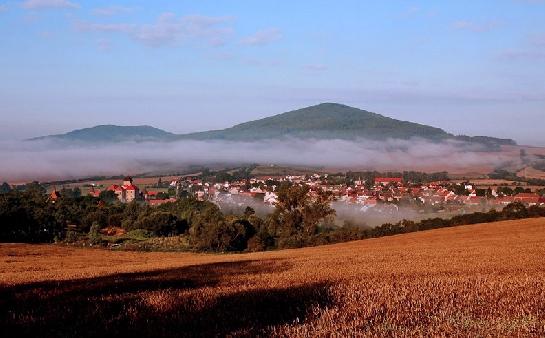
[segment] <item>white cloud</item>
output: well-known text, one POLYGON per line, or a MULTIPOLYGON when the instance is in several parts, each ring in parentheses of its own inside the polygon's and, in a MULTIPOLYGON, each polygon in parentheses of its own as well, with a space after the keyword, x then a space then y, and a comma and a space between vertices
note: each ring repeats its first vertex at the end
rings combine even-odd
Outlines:
POLYGON ((172 13, 163 13, 158 18, 155 23, 147 24, 139 24, 111 23, 106 24, 98 23, 78 23, 77 28, 83 31, 105 32, 120 33, 125 34, 135 40, 150 46, 161 46, 191 40, 203 41, 210 45, 216 46, 224 44, 228 36, 232 33, 232 28, 227 24, 232 20, 227 17, 214 17, 194 15, 179 17, 172 13))
POLYGON ((61 8, 77 8, 80 6, 73 2, 66 0, 27 0, 22 2, 22 7, 26 9, 40 9, 61 8))
POLYGON ((91 12, 95 15, 102 16, 110 16, 129 13, 133 11, 133 8, 129 7, 112 5, 112 6, 103 7, 97 8, 96 8, 91 12))
POLYGON ((470 21, 462 20, 453 23, 453 27, 456 29, 460 30, 464 30, 478 33, 491 31, 492 30, 498 27, 498 23, 494 21, 487 22, 483 23, 478 23, 470 21))
POLYGON ((278 40, 282 38, 281 30, 274 28, 270 28, 268 29, 261 30, 251 35, 246 37, 241 40, 241 43, 245 45, 257 46, 258 45, 265 45, 278 40))
POLYGON ((0 13, 6 11, 7 11, 7 5, 3 4, 0 4, 0 13))

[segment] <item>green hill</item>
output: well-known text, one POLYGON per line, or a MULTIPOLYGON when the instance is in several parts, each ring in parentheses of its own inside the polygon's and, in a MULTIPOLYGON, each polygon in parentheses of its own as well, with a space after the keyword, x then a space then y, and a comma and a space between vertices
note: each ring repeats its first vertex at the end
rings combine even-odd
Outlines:
POLYGON ((30 140, 54 140, 74 142, 97 143, 105 143, 129 141, 158 141, 171 140, 176 135, 150 126, 127 126, 105 125, 101 125, 93 127, 76 130, 63 134, 45 136, 32 139, 30 140))
POLYGON ((332 103, 325 103, 296 110, 250 122, 239 124, 227 129, 182 135, 179 137, 186 139, 217 139, 247 141, 262 139, 275 139, 284 137, 330 139, 354 139, 358 138, 379 139, 393 138, 404 139, 415 137, 438 140, 454 136, 441 129, 415 123, 397 120, 374 113, 340 104, 332 103))
POLYGON ((490 148, 505 144, 517 144, 512 140, 481 136, 472 137, 466 136, 455 136, 441 129, 421 124, 398 120, 378 114, 336 103, 323 103, 317 105, 292 111, 269 117, 239 124, 227 129, 177 135, 149 126, 124 126, 104 125, 72 131, 64 134, 41 137, 31 140, 40 140, 49 139, 73 142, 100 143, 128 141, 161 141, 186 140, 208 140, 253 141, 273 139, 297 138, 304 139, 342 139, 347 140, 368 139, 375 140, 420 138, 435 141, 454 139, 466 142, 483 144, 490 148))

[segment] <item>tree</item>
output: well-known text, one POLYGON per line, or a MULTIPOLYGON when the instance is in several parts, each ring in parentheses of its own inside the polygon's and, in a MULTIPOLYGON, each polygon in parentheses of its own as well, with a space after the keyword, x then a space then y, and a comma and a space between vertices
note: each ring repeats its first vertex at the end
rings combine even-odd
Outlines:
POLYGON ((100 228, 101 228, 98 222, 93 222, 93 223, 90 228, 90 230, 88 236, 89 242, 92 244, 100 244, 102 239, 100 233, 100 228))
POLYGON ((0 186, 0 194, 4 194, 10 192, 12 189, 10 185, 6 182, 5 182, 1 185, 0 186))
POLYGON ((72 195, 74 198, 78 198, 81 197, 82 193, 81 195, 81 189, 78 187, 76 187, 72 189, 72 195))
POLYGON ((332 199, 332 195, 326 192, 318 191, 315 198, 310 198, 309 193, 309 187, 305 185, 287 184, 282 184, 278 191, 278 201, 272 217, 276 224, 279 235, 289 241, 283 241, 289 246, 301 246, 311 236, 316 234, 319 224, 335 214, 335 210, 331 208, 330 203, 332 199))
POLYGON ((493 192, 491 188, 492 187, 488 187, 488 189, 486 191, 486 197, 491 198, 493 197, 493 192))
POLYGON ((484 197, 487 196, 487 190, 483 189, 476 189, 476 195, 480 197, 484 197))
POLYGON ((244 213, 244 217, 247 218, 255 214, 255 210, 252 207, 248 206, 245 209, 244 213))
POLYGON ((156 195, 156 199, 161 200, 168 199, 170 197, 168 193, 162 192, 158 192, 156 195))
POLYGON ((24 190, 31 193, 40 194, 44 194, 47 192, 46 188, 36 181, 32 181, 34 182, 29 183, 24 186, 24 190))
POLYGON ((173 213, 159 211, 155 211, 147 215, 145 214, 138 218, 138 219, 133 225, 132 223, 131 229, 142 229, 147 230, 152 232, 156 235, 162 236, 175 235, 185 232, 187 229, 187 221, 179 220, 173 213))
POLYGON ((517 186, 514 190, 514 194, 518 194, 526 192, 526 191, 523 187, 517 186))
POLYGON ((243 251, 247 249, 249 239, 256 234, 253 226, 248 220, 239 218, 231 215, 218 222, 206 224, 207 225, 199 229, 198 236, 194 236, 194 244, 197 248, 202 250, 223 251, 243 251))
POLYGON ((143 214, 147 211, 145 207, 139 205, 136 201, 132 201, 132 202, 125 204, 125 207, 123 211, 123 216, 122 227, 126 229, 135 229, 134 224, 139 218, 143 214))
POLYGON ((47 197, 38 186, 34 186, 33 188, 25 191, 13 191, 0 195, 0 241, 7 242, 49 242, 62 233, 64 225, 57 221, 54 215, 56 206, 49 202, 47 197))
POLYGON ((522 203, 518 202, 515 202, 508 205, 502 210, 502 214, 505 220, 506 219, 515 219, 524 218, 528 217, 528 211, 526 207, 522 203))
POLYGON ((506 196, 510 196, 513 195, 514 192, 512 188, 505 186, 501 187, 500 186, 497 190, 499 194, 500 193, 506 196))
POLYGON ((96 211, 88 212, 84 215, 81 223, 82 223, 83 230, 90 229, 94 224, 98 224, 99 227, 104 227, 108 226, 108 216, 105 211, 98 209, 96 211))
POLYGON ((80 188, 76 187, 72 189, 68 188, 63 188, 60 193, 62 197, 63 196, 69 198, 77 198, 81 197, 81 192, 80 188))
POLYGON ((101 191, 99 195, 99 199, 107 203, 113 203, 113 202, 118 200, 117 196, 114 191, 108 190, 103 190, 105 191, 101 191))

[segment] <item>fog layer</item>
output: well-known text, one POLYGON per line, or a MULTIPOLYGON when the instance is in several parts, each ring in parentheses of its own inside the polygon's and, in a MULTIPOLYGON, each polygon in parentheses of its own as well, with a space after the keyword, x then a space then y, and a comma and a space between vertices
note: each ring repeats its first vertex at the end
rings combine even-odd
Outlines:
POLYGON ((507 153, 488 151, 479 145, 462 143, 457 141, 432 142, 420 139, 402 140, 374 141, 362 139, 357 141, 335 140, 308 140, 290 139, 253 142, 197 141, 128 143, 104 145, 82 145, 53 143, 49 141, 19 142, 0 142, 0 181, 13 181, 64 179, 97 175, 136 174, 151 171, 169 171, 182 170, 190 165, 253 163, 266 164, 315 166, 334 169, 414 170, 437 171, 466 171, 488 170, 513 160, 507 153))

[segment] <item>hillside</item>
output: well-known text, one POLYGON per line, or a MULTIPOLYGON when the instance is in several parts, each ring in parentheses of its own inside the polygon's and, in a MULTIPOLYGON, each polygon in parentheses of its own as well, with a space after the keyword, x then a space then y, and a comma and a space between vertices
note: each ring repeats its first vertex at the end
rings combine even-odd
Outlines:
POLYGON ((219 255, 121 252, 50 245, 0 244, 0 324, 8 336, 64 336, 107 335, 163 337, 196 336, 355 336, 545 336, 545 306, 542 299, 545 289, 545 219, 528 219, 449 228, 319 247, 247 254, 219 255))
POLYGON ((257 141, 261 140, 291 138, 335 139, 354 140, 363 138, 376 140, 393 139, 408 139, 416 137, 434 141, 449 139, 456 139, 462 141, 483 144, 491 147, 507 144, 516 144, 513 140, 479 136, 475 137, 463 136, 455 136, 439 128, 406 121, 401 121, 378 114, 336 103, 323 103, 317 105, 296 110, 261 119, 247 122, 225 129, 178 135, 148 126, 135 126, 129 127, 106 125, 77 130, 64 134, 41 137, 32 140, 52 139, 57 140, 92 142, 143 141, 201 140, 257 141))
POLYGON ((243 123, 223 130, 189 134, 180 137, 194 139, 217 139, 249 141, 259 139, 275 139, 284 137, 330 139, 355 139, 359 138, 378 139, 392 138, 403 139, 418 137, 429 139, 445 139, 451 135, 441 129, 415 123, 397 120, 374 113, 335 103, 325 103, 296 110, 250 122, 243 123))
POLYGON ((150 126, 128 126, 106 125, 100 125, 93 127, 76 130, 61 134, 39 137, 31 139, 31 141, 42 140, 51 140, 75 142, 96 143, 107 143, 127 141, 160 141, 171 140, 176 135, 150 126))

